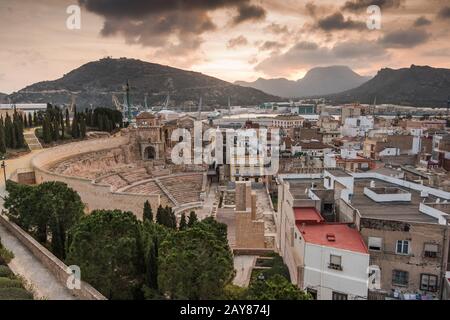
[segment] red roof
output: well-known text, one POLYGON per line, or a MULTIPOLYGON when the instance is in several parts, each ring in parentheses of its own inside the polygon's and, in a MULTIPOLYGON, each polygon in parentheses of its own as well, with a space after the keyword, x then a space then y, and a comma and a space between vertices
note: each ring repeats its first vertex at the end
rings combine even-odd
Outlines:
POLYGON ((297 228, 302 234, 306 242, 318 245, 336 248, 361 253, 368 253, 368 250, 359 232, 345 224, 304 224, 297 222, 297 228))
POLYGON ((318 213, 316 209, 312 207, 294 207, 294 211, 295 219, 296 223, 319 223, 324 221, 323 217, 318 213))

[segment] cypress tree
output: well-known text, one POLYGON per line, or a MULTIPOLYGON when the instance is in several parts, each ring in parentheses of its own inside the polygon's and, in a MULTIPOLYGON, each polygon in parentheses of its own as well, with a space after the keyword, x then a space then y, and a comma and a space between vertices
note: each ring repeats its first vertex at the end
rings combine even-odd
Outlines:
POLYGON ((3 124, 3 119, 1 116, 0 121, 0 152, 1 154, 5 154, 6 152, 5 132, 4 123, 3 124))
POLYGON ((196 213, 193 211, 191 211, 188 219, 188 226, 189 228, 193 226, 198 220, 196 213))
POLYGON ((65 111, 65 124, 68 129, 70 126, 70 122, 69 111, 67 108, 65 111))
POLYGON ((147 267, 146 278, 147 286, 152 289, 157 290, 158 290, 158 280, 157 282, 158 276, 158 240, 157 236, 154 236, 152 242, 149 246, 149 250, 147 258, 147 267))
POLYGON ((28 113, 28 127, 31 127, 29 128, 33 127, 33 119, 31 113, 28 113))
POLYGON ((179 225, 179 230, 182 231, 186 229, 187 229, 187 222, 185 213, 182 213, 179 225))
POLYGON ((50 143, 51 141, 51 135, 49 122, 48 117, 44 117, 43 124, 43 139, 45 143, 50 143))
POLYGON ((157 210, 156 218, 156 222, 161 225, 164 225, 164 215, 165 211, 161 205, 160 205, 157 210))
POLYGON ((59 118, 61 129, 61 140, 64 140, 65 136, 65 123, 64 118, 62 112, 60 112, 59 116, 60 120, 59 118))
POLYGON ((53 120, 52 122, 51 129, 51 133, 52 139, 53 141, 57 141, 59 137, 59 121, 53 120))
POLYGON ((13 141, 14 131, 12 123, 11 118, 7 112, 5 120, 5 141, 7 148, 13 148, 13 141))
POLYGON ((80 131, 80 135, 83 140, 86 136, 86 122, 84 116, 81 116, 79 129, 80 131))
POLYGON ((153 222, 153 215, 151 206, 148 200, 144 203, 143 216, 144 223, 146 221, 153 222))
POLYGON ((72 138, 76 139, 80 136, 79 135, 78 118, 76 114, 75 114, 73 118, 72 123, 71 132, 72 138))
POLYGON ((33 124, 35 127, 38 126, 38 120, 36 111, 34 111, 33 116, 33 124))

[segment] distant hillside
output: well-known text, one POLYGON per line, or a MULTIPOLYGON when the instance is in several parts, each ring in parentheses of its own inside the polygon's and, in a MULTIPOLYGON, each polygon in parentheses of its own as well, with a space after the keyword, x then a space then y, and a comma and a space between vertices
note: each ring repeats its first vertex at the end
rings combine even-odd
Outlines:
POLYGON ((359 75, 346 66, 330 66, 328 67, 322 67, 314 68, 307 72, 304 78, 297 81, 293 81, 282 78, 278 79, 259 79, 254 82, 236 82, 234 83, 243 86, 250 87, 275 95, 285 97, 302 97, 322 95, 326 95, 340 92, 357 87, 370 79, 370 77, 364 77, 359 75))
POLYGON ((97 106, 112 106, 112 98, 113 94, 121 101, 123 101, 123 87, 127 80, 130 80, 132 103, 144 105, 145 94, 149 95, 147 101, 149 106, 160 104, 164 102, 169 88, 172 105, 182 105, 197 104, 201 95, 203 99, 203 104, 211 106, 228 104, 229 96, 233 105, 254 105, 264 102, 281 100, 279 98, 254 89, 241 87, 200 73, 183 70, 133 59, 116 59, 106 58, 98 61, 88 63, 72 71, 55 81, 45 81, 34 84, 10 95, 11 101, 18 103, 26 103, 30 102, 39 103, 70 104, 73 95, 76 99, 76 103, 78 107, 97 106))
POLYGON ((433 68, 428 66, 417 66, 413 65, 409 68, 405 68, 396 70, 387 68, 380 70, 375 77, 357 88, 340 93, 331 95, 326 97, 334 103, 351 103, 355 102, 366 103, 373 103, 375 99, 377 104, 389 103, 393 104, 406 105, 421 107, 445 107, 450 96, 450 69, 433 68))
POLYGON ((0 103, 3 103, 4 102, 7 95, 8 94, 1 93, 0 91, 0 103))

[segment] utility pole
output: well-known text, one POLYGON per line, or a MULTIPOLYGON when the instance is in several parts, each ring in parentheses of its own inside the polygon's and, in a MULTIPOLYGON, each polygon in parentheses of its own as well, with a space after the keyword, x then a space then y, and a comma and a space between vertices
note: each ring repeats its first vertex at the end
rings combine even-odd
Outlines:
POLYGON ((5 159, 4 155, 2 155, 1 158, 2 161, 1 166, 2 170, 3 169, 4 178, 5 186, 5 190, 6 188, 6 184, 7 180, 6 175, 6 164, 4 159, 5 159))

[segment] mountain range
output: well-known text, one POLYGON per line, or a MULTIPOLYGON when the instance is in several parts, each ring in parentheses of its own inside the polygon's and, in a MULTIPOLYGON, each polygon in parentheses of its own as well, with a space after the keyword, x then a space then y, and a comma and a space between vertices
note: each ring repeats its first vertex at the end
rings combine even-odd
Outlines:
POLYGON ((109 107, 113 105, 112 99, 114 95, 119 101, 123 101, 124 86, 129 80, 132 103, 144 105, 145 95, 149 106, 162 104, 170 91, 171 106, 182 106, 197 105, 201 96, 205 106, 227 105, 230 97, 232 105, 255 105, 269 101, 280 101, 280 98, 255 89, 235 85, 225 81, 196 72, 188 71, 134 59, 119 58, 121 59, 104 58, 98 61, 90 62, 66 74, 62 78, 52 81, 44 81, 29 86, 8 96, 13 103, 39 103, 70 104, 74 98, 77 106, 86 107, 91 106, 105 106, 109 107))
POLYGON ((437 68, 433 68, 429 66, 417 66, 413 65, 409 68, 404 68, 395 70, 388 68, 381 69, 374 78, 356 88, 340 93, 327 96, 328 100, 336 104, 357 102, 364 103, 374 103, 375 100, 377 104, 394 104, 421 107, 446 107, 448 99, 450 99, 450 69, 437 68))
POLYGON ((303 78, 296 81, 289 80, 284 78, 272 79, 266 79, 260 78, 253 82, 236 81, 235 84, 247 87, 251 87, 265 92, 272 95, 295 98, 312 96, 325 95, 342 92, 359 86, 370 79, 370 77, 365 77, 358 74, 346 66, 331 66, 327 67, 319 67, 309 70, 303 78))
POLYGON ((303 96, 314 97, 324 97, 332 104, 352 103, 357 102, 364 103, 395 104, 422 107, 445 107, 450 96, 450 69, 436 68, 425 66, 414 66, 396 70, 388 68, 381 69, 371 80, 357 74, 347 67, 337 66, 311 69, 304 78, 297 81, 283 79, 257 80, 258 88, 242 87, 242 83, 234 84, 196 72, 188 71, 133 59, 120 58, 120 59, 105 58, 98 61, 90 62, 68 73, 61 78, 53 81, 45 81, 34 84, 7 96, 0 94, 0 101, 8 100, 14 103, 39 103, 70 104, 73 98, 78 107, 101 106, 112 107, 114 97, 123 102, 124 84, 129 80, 132 103, 143 105, 146 96, 148 106, 162 105, 170 92, 170 106, 197 106, 201 96, 203 100, 204 110, 227 105, 229 97, 233 105, 249 106, 271 101, 284 101, 280 96, 287 97, 303 96))

